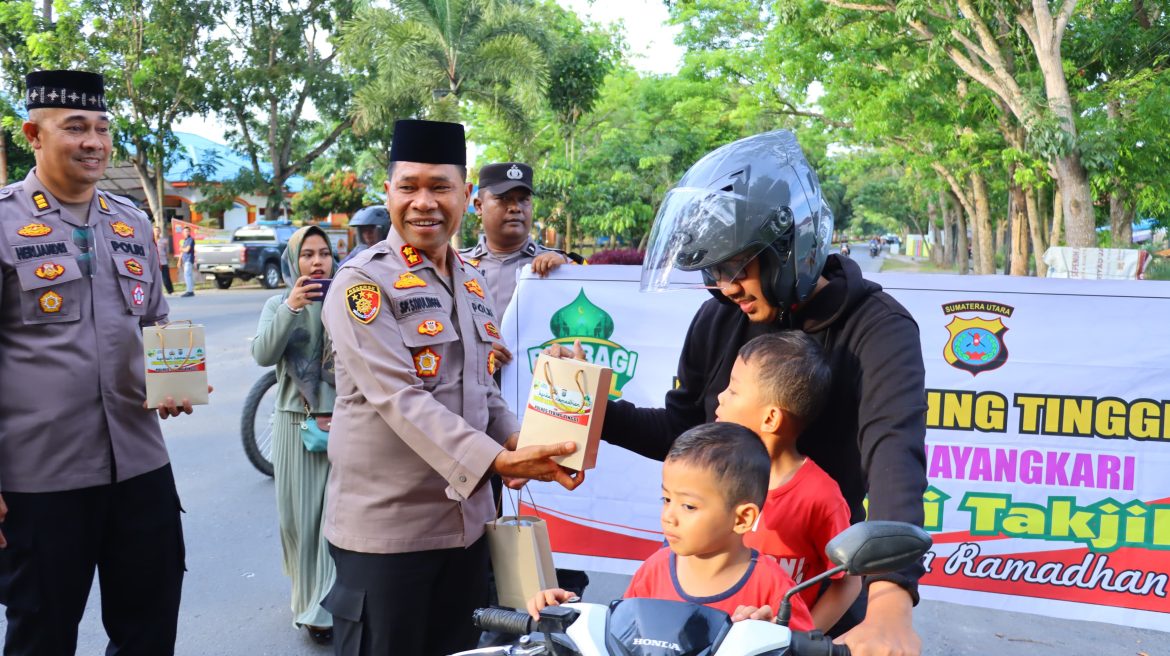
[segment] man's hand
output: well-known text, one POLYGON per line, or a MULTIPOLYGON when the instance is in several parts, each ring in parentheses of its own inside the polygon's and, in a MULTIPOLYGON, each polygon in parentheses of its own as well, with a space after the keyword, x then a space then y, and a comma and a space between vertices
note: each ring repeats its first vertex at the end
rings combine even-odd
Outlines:
POLYGON ((837 644, 847 644, 853 656, 921 656, 921 640, 914 630, 912 622, 912 601, 909 595, 903 588, 889 581, 874 581, 869 586, 867 615, 862 622, 833 642, 837 644))
POLYGON ((509 364, 513 359, 513 355, 507 347, 501 342, 493 342, 492 347, 497 362, 502 365, 509 364))
POLYGON ((733 622, 745 620, 750 620, 773 621, 775 616, 769 604, 761 607, 747 606, 738 606, 731 618, 733 622))
POLYGON ((571 491, 579 486, 584 479, 584 472, 575 472, 556 463, 552 458, 558 456, 569 455, 576 451, 577 445, 571 441, 558 444, 544 445, 536 445, 513 450, 504 449, 493 461, 492 470, 506 479, 528 479, 549 482, 554 481, 571 491))
POLYGON ((527 611, 534 620, 539 620, 539 611, 549 606, 557 606, 563 603, 574 601, 578 598, 573 592, 558 588, 554 588, 540 591, 526 603, 527 611))
MULTIPOLYGON (((3 499, 2 495, 0 495, 0 524, 2 524, 6 518, 7 511, 7 507, 3 499)), ((3 549, 7 547, 7 541, 2 531, 0 531, 0 549, 3 549)))
POLYGON ((565 359, 575 359, 585 361, 586 359, 584 350, 579 339, 574 341, 572 349, 559 344, 553 344, 546 348, 542 353, 555 357, 565 359))
POLYGON ((559 253, 551 252, 545 252, 535 257, 531 264, 533 272, 541 277, 545 277, 555 269, 571 260, 559 253))
MULTIPOLYGON (((160 419, 166 419, 170 417, 176 417, 182 414, 192 414, 193 407, 189 399, 184 398, 181 402, 177 402, 173 397, 166 397, 158 407, 157 410, 160 419)), ((208 384, 208 394, 213 393, 213 387, 208 384)), ((145 400, 142 407, 147 408, 145 400)))

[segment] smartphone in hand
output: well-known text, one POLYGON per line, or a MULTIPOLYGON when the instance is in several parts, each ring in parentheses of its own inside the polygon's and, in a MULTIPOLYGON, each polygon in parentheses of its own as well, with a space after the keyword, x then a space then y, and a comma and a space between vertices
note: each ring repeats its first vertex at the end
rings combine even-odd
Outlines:
POLYGON ((320 291, 320 295, 311 299, 314 302, 319 302, 323 301, 333 279, 321 278, 323 279, 309 279, 305 281, 304 285, 315 284, 321 286, 316 291, 320 291))

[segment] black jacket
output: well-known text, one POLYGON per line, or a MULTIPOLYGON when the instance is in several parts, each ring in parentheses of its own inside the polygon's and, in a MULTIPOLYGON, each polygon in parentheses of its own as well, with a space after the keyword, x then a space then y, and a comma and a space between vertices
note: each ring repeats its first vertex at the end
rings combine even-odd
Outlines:
MULTIPOLYGON (((666 393, 665 408, 639 408, 624 400, 608 404, 602 438, 652 459, 663 460, 675 438, 690 427, 713 420, 718 395, 726 386, 739 348, 756 335, 798 326, 824 345, 833 373, 831 392, 820 418, 804 430, 797 447, 837 481, 856 521, 867 518, 863 503, 868 490, 868 518, 905 521, 922 526, 926 483, 924 447, 926 407, 924 369, 917 325, 907 311, 877 284, 864 279, 858 265, 850 259, 830 255, 822 274, 830 283, 784 324, 752 325, 738 307, 712 299, 699 308, 687 334, 678 366, 678 387, 666 393)), ((917 581, 924 570, 918 565, 896 573, 870 578, 893 581, 906 588, 917 603, 917 581)))

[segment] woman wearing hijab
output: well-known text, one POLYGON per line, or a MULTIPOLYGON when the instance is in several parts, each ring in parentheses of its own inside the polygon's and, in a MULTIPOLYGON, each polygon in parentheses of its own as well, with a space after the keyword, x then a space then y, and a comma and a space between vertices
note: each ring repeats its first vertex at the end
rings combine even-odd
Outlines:
POLYGON ((277 395, 272 454, 283 557, 283 571, 292 578, 292 607, 295 627, 305 627, 313 640, 324 645, 332 640, 332 615, 319 605, 334 583, 335 569, 321 530, 325 489, 330 467, 326 451, 309 451, 302 438, 302 430, 318 415, 331 415, 335 398, 334 377, 321 318, 324 285, 313 281, 331 278, 336 259, 325 231, 309 225, 292 234, 284 254, 282 270, 289 290, 266 301, 251 349, 257 364, 277 367, 277 395))

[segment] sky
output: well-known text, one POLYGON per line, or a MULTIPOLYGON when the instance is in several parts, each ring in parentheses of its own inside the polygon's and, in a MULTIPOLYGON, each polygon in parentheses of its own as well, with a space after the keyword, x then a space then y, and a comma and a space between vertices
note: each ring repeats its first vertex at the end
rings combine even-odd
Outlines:
MULTIPOLYGON (((630 50, 631 64, 638 70, 645 73, 664 74, 675 74, 681 66, 684 50, 673 42, 679 31, 679 27, 667 25, 668 13, 663 0, 559 0, 561 5, 571 9, 587 20, 606 25, 622 21, 626 27, 625 31, 630 50)), ((193 133, 220 143, 225 142, 223 125, 213 117, 190 116, 181 120, 173 127, 176 131, 193 133)))

